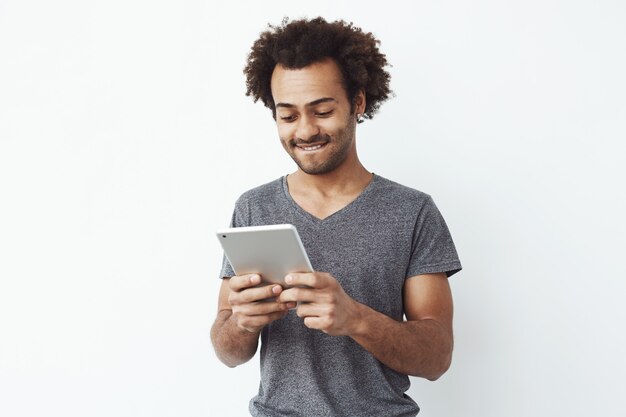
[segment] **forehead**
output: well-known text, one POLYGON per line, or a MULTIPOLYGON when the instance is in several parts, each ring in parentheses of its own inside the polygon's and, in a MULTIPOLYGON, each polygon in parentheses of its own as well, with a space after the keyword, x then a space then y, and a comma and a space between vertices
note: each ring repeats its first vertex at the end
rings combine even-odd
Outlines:
POLYGON ((272 95, 275 103, 285 103, 292 104, 297 106, 306 104, 323 97, 330 97, 342 102, 347 100, 341 72, 337 64, 332 59, 328 59, 314 63, 306 67, 298 69, 288 69, 278 64, 272 73, 271 84, 272 95))

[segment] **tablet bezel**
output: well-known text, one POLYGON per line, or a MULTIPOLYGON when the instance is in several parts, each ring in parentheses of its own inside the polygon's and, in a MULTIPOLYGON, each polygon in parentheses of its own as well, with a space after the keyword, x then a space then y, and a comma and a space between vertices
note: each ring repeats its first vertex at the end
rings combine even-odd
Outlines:
POLYGON ((217 230, 216 235, 236 275, 243 275, 255 273, 260 274, 264 283, 275 283, 287 287, 283 278, 290 273, 314 272, 295 225, 289 224, 240 227, 217 230))

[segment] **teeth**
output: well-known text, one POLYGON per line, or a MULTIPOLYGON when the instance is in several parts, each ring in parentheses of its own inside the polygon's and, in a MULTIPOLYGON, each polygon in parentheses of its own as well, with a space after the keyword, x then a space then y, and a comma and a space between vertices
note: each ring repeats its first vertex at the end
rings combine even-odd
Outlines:
POLYGON ((313 146, 307 147, 302 147, 300 148, 306 151, 309 151, 318 149, 322 147, 321 143, 320 145, 313 146))

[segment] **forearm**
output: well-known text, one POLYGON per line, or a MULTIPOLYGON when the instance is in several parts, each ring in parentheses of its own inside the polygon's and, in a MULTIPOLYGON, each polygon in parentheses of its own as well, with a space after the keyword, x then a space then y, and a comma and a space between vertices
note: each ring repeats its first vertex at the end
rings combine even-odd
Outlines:
POLYGON ((437 321, 428 319, 399 322, 360 303, 357 311, 359 312, 354 332, 349 335, 381 362, 392 369, 405 374, 435 380, 441 376, 450 367, 453 343, 452 334, 448 331, 437 321))
POLYGON ((239 328, 233 319, 231 310, 222 310, 219 313, 211 329, 211 339, 217 356, 223 363, 230 367, 234 367, 244 363, 251 359, 255 354, 258 346, 259 332, 252 332, 239 328))

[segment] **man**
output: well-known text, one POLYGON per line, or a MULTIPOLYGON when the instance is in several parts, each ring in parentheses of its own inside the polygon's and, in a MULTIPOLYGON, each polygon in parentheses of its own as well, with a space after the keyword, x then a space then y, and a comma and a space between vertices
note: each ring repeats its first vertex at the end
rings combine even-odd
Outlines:
POLYGON ((261 337, 261 380, 258 395, 250 401, 250 413, 255 416, 415 416, 420 408, 405 392, 409 389, 409 375, 435 380, 449 368, 453 344, 452 327, 453 304, 447 277, 462 269, 446 224, 429 195, 398 184, 366 170, 357 157, 355 132, 357 123, 372 116, 390 93, 386 57, 379 52, 374 36, 342 21, 329 23, 321 18, 288 22, 264 32, 253 45, 245 71, 249 94, 272 110, 282 145, 298 166, 296 172, 244 193, 237 201, 232 220, 232 227, 287 223, 296 225, 316 273, 292 273, 285 278, 286 285, 257 286, 263 278, 256 275, 236 276, 226 259, 222 268, 217 317, 210 333, 218 358, 232 368, 253 358, 261 337))

